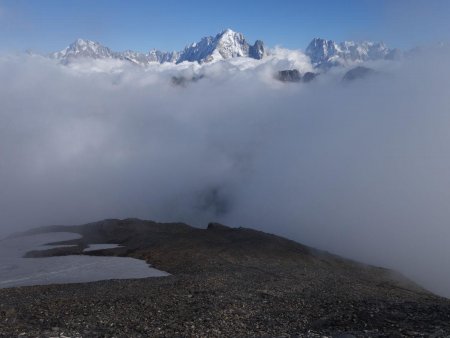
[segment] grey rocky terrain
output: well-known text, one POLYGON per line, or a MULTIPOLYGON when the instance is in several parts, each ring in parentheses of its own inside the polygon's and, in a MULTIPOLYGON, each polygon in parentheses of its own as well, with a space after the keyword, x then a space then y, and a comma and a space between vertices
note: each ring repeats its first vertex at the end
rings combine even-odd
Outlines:
POLYGON ((245 228, 231 228, 218 224, 210 224, 207 229, 198 229, 182 223, 158 223, 133 219, 122 220, 109 220, 78 226, 56 226, 37 229, 28 233, 51 232, 75 232, 81 234, 82 238, 60 243, 77 246, 27 253, 31 257, 72 254, 81 254, 88 244, 115 243, 123 246, 115 249, 93 251, 87 254, 125 256, 143 259, 159 269, 169 272, 172 276, 143 279, 0 289, 0 332, 3 337, 150 337, 156 336, 173 337, 435 337, 450 337, 450 301, 432 294, 392 271, 355 262, 273 235, 245 228))

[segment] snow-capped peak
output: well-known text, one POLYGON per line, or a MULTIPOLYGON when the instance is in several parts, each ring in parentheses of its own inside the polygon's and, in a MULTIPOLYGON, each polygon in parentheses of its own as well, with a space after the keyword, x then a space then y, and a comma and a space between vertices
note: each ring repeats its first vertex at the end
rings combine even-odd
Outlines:
POLYGON ((180 58, 177 62, 190 61, 207 62, 220 59, 227 59, 237 57, 248 57, 256 59, 262 59, 266 53, 262 41, 257 41, 253 46, 248 44, 243 34, 230 29, 226 29, 214 37, 210 36, 202 38, 198 43, 193 43, 185 48, 180 54, 180 58))
POLYGON ((228 28, 224 30, 218 35, 223 35, 221 36, 228 35, 233 35, 238 34, 243 35, 240 33, 236 32, 229 28, 228 28))
POLYGON ((235 32, 230 29, 227 29, 220 34, 216 37, 217 41, 217 45, 216 48, 219 54, 225 59, 229 58, 234 57, 248 56, 249 45, 247 43, 242 33, 235 32))
POLYGON ((110 58, 114 57, 114 53, 108 48, 101 45, 100 43, 89 40, 78 38, 77 40, 61 51, 52 54, 51 56, 55 58, 62 59, 74 58, 78 57, 91 58, 110 58))
POLYGON ((305 53, 310 57, 311 61, 315 66, 322 67, 329 67, 335 65, 383 59, 388 58, 393 52, 393 50, 389 48, 382 42, 361 41, 363 42, 347 41, 337 43, 331 40, 327 40, 319 38, 314 38, 308 46, 305 53))

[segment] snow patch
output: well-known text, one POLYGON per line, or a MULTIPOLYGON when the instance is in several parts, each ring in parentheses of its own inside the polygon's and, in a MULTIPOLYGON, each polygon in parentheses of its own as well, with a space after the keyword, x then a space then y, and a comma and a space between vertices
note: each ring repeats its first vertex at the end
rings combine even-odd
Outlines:
POLYGON ((37 285, 79 283, 116 279, 126 279, 156 277, 169 276, 165 272, 149 267, 145 261, 129 258, 119 257, 79 256, 75 255, 43 258, 23 258, 26 252, 43 249, 43 245, 55 242, 77 239, 82 236, 72 233, 47 233, 38 235, 10 238, 0 241, 0 288, 37 285))

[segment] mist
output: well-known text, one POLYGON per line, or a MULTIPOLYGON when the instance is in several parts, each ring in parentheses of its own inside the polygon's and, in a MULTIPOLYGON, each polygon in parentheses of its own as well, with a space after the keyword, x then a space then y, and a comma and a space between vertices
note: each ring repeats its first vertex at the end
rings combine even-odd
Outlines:
POLYGON ((450 212, 450 65, 447 48, 417 54, 403 61, 371 64, 378 71, 378 75, 348 83, 342 82, 343 69, 336 69, 320 76, 311 83, 285 84, 273 78, 279 69, 299 68, 303 72, 311 70, 308 60, 299 53, 277 51, 284 57, 258 63, 246 60, 200 65, 161 66, 145 69, 119 62, 97 60, 66 66, 38 56, 4 55, 0 57, 0 184, 0 236, 32 227, 53 224, 79 224, 107 218, 137 217, 159 221, 180 221, 202 227, 211 221, 254 228, 289 237, 302 243, 367 263, 396 269, 432 291, 450 297, 450 248, 448 244, 450 212), (172 76, 182 76, 189 80, 181 86, 173 84, 172 76), (199 81, 188 81, 200 74, 199 81))

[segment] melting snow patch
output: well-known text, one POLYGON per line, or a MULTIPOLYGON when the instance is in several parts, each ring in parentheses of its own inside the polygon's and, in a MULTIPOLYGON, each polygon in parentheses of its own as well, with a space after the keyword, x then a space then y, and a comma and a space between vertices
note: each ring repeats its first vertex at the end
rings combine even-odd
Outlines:
POLYGON ((111 249, 117 248, 122 246, 118 244, 91 244, 87 247, 89 248, 84 249, 83 252, 88 252, 100 250, 111 249))
POLYGON ((78 255, 41 258, 23 258, 25 253, 32 250, 42 249, 42 245, 53 242, 64 241, 80 238, 80 235, 71 233, 48 233, 37 235, 13 238, 0 241, 0 288, 23 286, 53 284, 78 283, 114 279, 127 279, 168 276, 167 273, 150 267, 145 261, 124 257, 78 256, 78 255))

